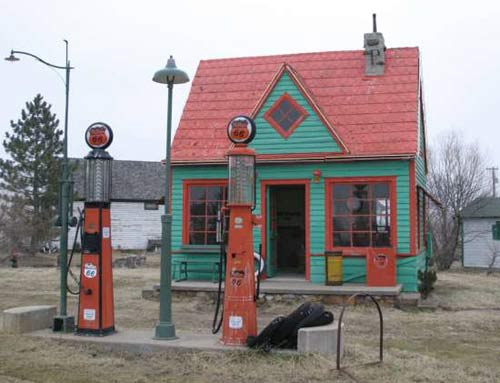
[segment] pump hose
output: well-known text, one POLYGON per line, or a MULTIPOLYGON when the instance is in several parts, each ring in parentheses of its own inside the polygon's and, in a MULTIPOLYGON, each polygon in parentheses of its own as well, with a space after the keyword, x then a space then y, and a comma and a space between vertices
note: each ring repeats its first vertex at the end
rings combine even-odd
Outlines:
MULTIPOLYGON (((80 229, 81 229, 83 218, 83 212, 79 210, 79 217, 78 222, 76 228, 75 234, 71 251, 67 266, 67 275, 69 274, 78 285, 78 291, 72 291, 67 282, 67 276, 66 279, 66 288, 69 293, 73 295, 79 295, 80 285, 80 281, 77 280, 75 275, 74 274, 71 270, 71 265, 74 254, 76 243, 80 229)), ((82 241, 81 240, 81 245, 83 245, 82 241)))
POLYGON ((259 253, 260 255, 258 268, 257 279, 256 293, 254 297, 254 301, 256 301, 259 299, 260 291, 260 286, 262 265, 261 263, 263 262, 262 255, 262 244, 260 244, 259 247, 259 253))
POLYGON ((222 272, 223 264, 225 264, 225 244, 223 240, 221 240, 220 247, 219 268, 218 273, 219 271, 218 291, 217 295, 216 308, 213 320, 212 327, 212 334, 216 334, 220 329, 222 325, 224 312, 223 311, 223 307, 220 315, 220 319, 218 323, 217 322, 218 317, 221 304, 222 296, 222 283, 223 277, 222 272))

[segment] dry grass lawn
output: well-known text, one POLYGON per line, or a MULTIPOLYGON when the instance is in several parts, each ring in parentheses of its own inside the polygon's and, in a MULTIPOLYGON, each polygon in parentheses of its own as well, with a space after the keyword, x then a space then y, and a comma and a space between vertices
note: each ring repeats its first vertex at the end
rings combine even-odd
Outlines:
MULTIPOLYGON (((132 383, 161 382, 288 382, 442 382, 500 382, 500 275, 455 270, 439 274, 435 292, 430 299, 438 308, 434 310, 384 308, 385 330, 385 360, 382 365, 368 366, 364 364, 377 359, 378 345, 377 341, 378 327, 377 317, 372 307, 356 306, 346 312, 346 353, 343 363, 350 375, 336 372, 334 359, 316 355, 283 355, 274 353, 240 352, 225 353, 207 352, 135 354, 107 352, 94 345, 71 345, 50 340, 0 333, 0 382, 12 383, 41 382, 109 382, 132 383)), ((153 328, 158 318, 158 303, 141 299, 142 287, 149 287, 158 282, 157 259, 148 259, 148 266, 140 269, 114 269, 116 323, 118 328, 153 328)), ((58 270, 53 267, 22 267, 15 269, 0 267, 0 310, 18 306, 37 304, 58 304, 58 270)), ((178 331, 210 332, 214 305, 205 298, 173 298, 173 319, 178 331)), ((282 302, 259 309, 260 329, 276 315, 289 313, 294 307, 282 302)), ((74 314, 77 307, 76 299, 69 296, 68 309, 74 314)), ((341 307, 328 307, 338 317, 341 307)), ((45 258, 44 264, 52 265, 51 258, 45 258)))

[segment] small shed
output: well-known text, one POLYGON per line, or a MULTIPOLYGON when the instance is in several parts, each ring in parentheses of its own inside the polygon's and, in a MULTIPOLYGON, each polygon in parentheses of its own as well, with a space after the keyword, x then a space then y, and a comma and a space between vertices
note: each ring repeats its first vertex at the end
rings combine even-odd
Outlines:
POLYGON ((462 221, 463 239, 463 244, 462 259, 464 267, 468 267, 487 268, 491 267, 500 268, 500 240, 493 239, 493 225, 500 221, 500 198, 488 197, 484 197, 475 200, 461 212, 460 216, 462 221))
MULTIPOLYGON (((128 249, 132 250, 145 249, 151 241, 159 241, 161 237, 161 216, 163 212, 163 199, 165 184, 165 166, 160 162, 114 160, 112 172, 112 197, 111 210, 112 232, 112 244, 115 249, 128 249)), ((75 184, 75 192, 74 215, 78 215, 77 208, 83 210, 84 190, 84 159, 71 159, 74 166, 73 177, 75 184)), ((71 228, 69 236, 69 245, 71 248, 75 229, 71 228)))
POLYGON ((418 270, 424 268, 426 252, 426 160, 425 115, 422 93, 420 54, 418 48, 386 48, 382 33, 375 32, 364 35, 364 50, 338 51, 207 60, 200 61, 173 143, 172 154, 172 241, 174 262, 183 259, 214 261, 218 256, 216 241, 216 216, 226 198, 227 184, 226 152, 232 146, 226 135, 227 123, 235 116, 243 114, 252 117, 257 125, 257 133, 250 147, 257 152, 257 197, 255 213, 262 216, 262 225, 254 229, 254 249, 261 248, 266 267, 265 276, 291 275, 313 283, 325 283, 325 252, 343 252, 343 283, 367 283, 368 258, 376 251, 387 249, 392 251, 397 283, 402 284, 404 291, 418 291, 418 270))

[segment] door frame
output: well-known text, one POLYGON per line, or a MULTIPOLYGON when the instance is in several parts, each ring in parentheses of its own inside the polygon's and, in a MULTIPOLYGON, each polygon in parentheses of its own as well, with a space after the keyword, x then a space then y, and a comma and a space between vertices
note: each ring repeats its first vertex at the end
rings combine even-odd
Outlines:
POLYGON ((262 223, 261 227, 262 249, 262 255, 265 260, 267 259, 267 234, 268 230, 267 213, 267 207, 269 202, 267 200, 267 191, 270 186, 291 186, 300 185, 304 186, 304 192, 305 204, 304 208, 305 230, 305 278, 308 282, 310 279, 310 179, 281 179, 279 180, 261 180, 260 184, 261 190, 260 189, 261 197, 261 211, 262 223))

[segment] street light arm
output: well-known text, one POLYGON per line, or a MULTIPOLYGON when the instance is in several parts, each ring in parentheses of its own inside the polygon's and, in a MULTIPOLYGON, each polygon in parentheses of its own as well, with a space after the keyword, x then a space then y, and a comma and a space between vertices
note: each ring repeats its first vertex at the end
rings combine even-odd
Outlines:
POLYGON ((47 66, 59 69, 63 69, 67 70, 74 69, 74 67, 68 66, 60 66, 49 63, 37 56, 28 52, 21 51, 11 50, 11 55, 16 54, 18 54, 30 56, 41 62, 47 66))

